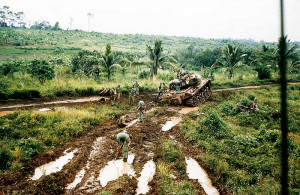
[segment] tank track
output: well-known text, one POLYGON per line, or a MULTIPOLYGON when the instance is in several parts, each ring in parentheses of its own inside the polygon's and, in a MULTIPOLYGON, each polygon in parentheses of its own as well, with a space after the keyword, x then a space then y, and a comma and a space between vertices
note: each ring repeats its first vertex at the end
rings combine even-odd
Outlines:
POLYGON ((208 80, 205 84, 200 87, 199 88, 192 96, 186 99, 183 103, 187 106, 194 107, 204 103, 212 96, 211 84, 211 80, 208 80))

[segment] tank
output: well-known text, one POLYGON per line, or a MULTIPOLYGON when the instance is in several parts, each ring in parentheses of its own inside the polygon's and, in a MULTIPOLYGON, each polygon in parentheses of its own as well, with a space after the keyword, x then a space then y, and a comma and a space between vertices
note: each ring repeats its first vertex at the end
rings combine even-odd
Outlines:
POLYGON ((193 107, 203 103, 210 98, 212 94, 211 85, 211 81, 212 80, 208 79, 201 80, 201 77, 197 75, 189 73, 185 73, 179 80, 179 78, 175 79, 174 80, 169 82, 169 91, 168 91, 159 98, 159 102, 163 104, 180 105, 190 106, 193 107), (180 89, 180 91, 179 92, 178 85, 180 89), (177 86, 177 91, 176 88, 176 84, 177 86))

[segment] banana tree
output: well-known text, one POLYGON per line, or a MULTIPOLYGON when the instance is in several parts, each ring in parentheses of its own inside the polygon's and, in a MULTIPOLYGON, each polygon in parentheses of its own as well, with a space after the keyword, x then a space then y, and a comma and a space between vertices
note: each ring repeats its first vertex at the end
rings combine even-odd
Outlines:
POLYGON ((234 77, 234 69, 241 66, 247 66, 238 62, 240 62, 242 57, 248 55, 246 54, 240 54, 239 48, 237 46, 233 46, 229 44, 228 44, 224 50, 223 53, 223 55, 218 59, 216 61, 212 66, 212 69, 221 68, 222 68, 224 72, 229 72, 229 74, 228 78, 230 79, 234 77))

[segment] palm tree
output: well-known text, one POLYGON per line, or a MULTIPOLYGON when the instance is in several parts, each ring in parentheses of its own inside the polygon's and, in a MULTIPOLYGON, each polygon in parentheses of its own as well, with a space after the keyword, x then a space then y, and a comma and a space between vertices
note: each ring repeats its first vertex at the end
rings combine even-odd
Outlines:
POLYGON ((155 43, 154 48, 150 48, 152 47, 148 45, 146 45, 146 49, 149 55, 150 60, 153 61, 152 67, 151 68, 152 70, 151 77, 153 77, 153 75, 157 76, 157 70, 159 66, 159 63, 163 61, 166 57, 167 56, 162 56, 163 49, 162 45, 162 41, 160 40, 156 40, 155 43))
POLYGON ((234 77, 234 68, 235 68, 239 66, 247 66, 240 63, 239 62, 241 61, 241 57, 242 57, 248 54, 245 54, 241 55, 238 47, 237 46, 233 46, 229 44, 228 44, 224 51, 223 50, 223 55, 218 59, 216 61, 212 66, 212 69, 217 69, 215 68, 223 67, 224 72, 228 71, 229 73, 229 74, 228 78, 230 79, 234 77))
POLYGON ((114 52, 111 51, 111 46, 108 42, 106 45, 106 49, 105 54, 101 56, 100 60, 100 64, 104 69, 107 73, 107 79, 110 80, 110 77, 112 69, 117 67, 121 67, 121 65, 117 63, 120 62, 121 59, 119 55, 118 57, 114 52))

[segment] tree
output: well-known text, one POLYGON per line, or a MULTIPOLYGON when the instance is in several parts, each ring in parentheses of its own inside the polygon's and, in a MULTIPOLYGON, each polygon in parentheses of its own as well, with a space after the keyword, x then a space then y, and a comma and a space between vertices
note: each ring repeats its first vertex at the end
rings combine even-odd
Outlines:
POLYGON ((46 80, 50 80, 54 78, 55 76, 54 67, 49 64, 46 60, 41 60, 35 59, 31 61, 30 66, 30 73, 33 77, 38 79, 42 85, 46 80))
POLYGON ((88 33, 90 30, 90 21, 94 16, 95 15, 91 13, 87 13, 88 19, 88 33))
POLYGON ((104 69, 107 73, 107 79, 110 80, 111 73, 114 67, 115 68, 120 68, 122 67, 119 63, 122 59, 120 55, 116 55, 115 52, 111 51, 111 44, 109 43, 107 43, 106 46, 105 54, 101 56, 100 60, 100 64, 104 69))
POLYGON ((234 68, 244 65, 239 63, 241 61, 241 57, 246 56, 244 55, 246 54, 242 55, 241 54, 238 47, 236 46, 232 46, 229 43, 223 51, 223 55, 219 58, 217 60, 212 66, 213 70, 214 69, 221 67, 223 68, 224 72, 228 70, 229 74, 228 78, 230 79, 234 77, 234 68))
POLYGON ((152 66, 152 70, 151 77, 153 77, 153 75, 157 76, 157 72, 159 65, 159 63, 163 61, 166 57, 167 56, 162 56, 163 49, 162 45, 162 41, 160 40, 156 40, 155 43, 154 48, 150 48, 152 47, 148 45, 146 45, 146 49, 148 54, 151 61, 153 61, 152 66))
POLYGON ((42 30, 48 30, 52 28, 49 22, 45 21, 37 21, 29 28, 33 29, 42 30))
POLYGON ((69 22, 70 26, 70 30, 74 29, 72 28, 74 20, 71 16, 69 22))
POLYGON ((96 76, 98 75, 100 71, 98 67, 99 63, 98 57, 101 55, 97 52, 96 51, 92 52, 88 51, 83 50, 85 51, 80 51, 77 55, 73 57, 71 62, 72 66, 72 71, 75 72, 82 72, 84 75, 89 76, 96 76))
POLYGON ((56 22, 54 26, 53 25, 52 30, 61 30, 61 28, 59 26, 59 22, 56 22))

